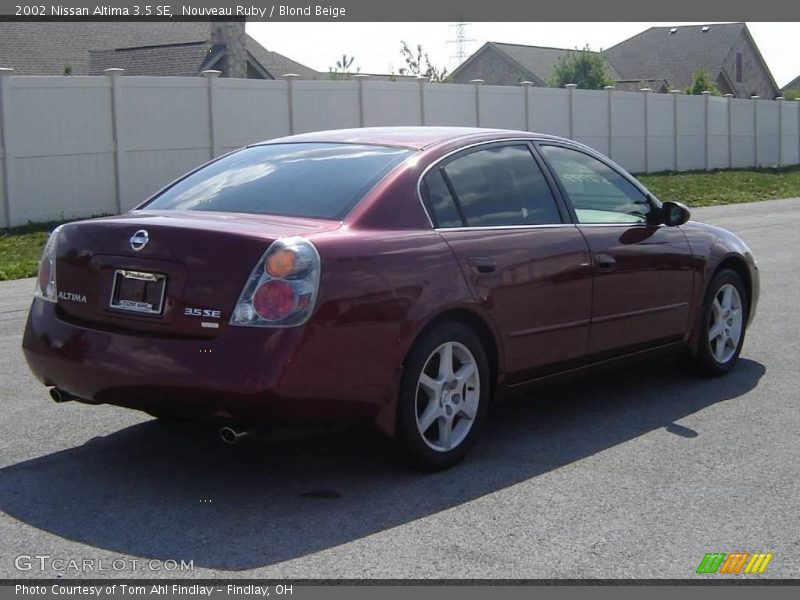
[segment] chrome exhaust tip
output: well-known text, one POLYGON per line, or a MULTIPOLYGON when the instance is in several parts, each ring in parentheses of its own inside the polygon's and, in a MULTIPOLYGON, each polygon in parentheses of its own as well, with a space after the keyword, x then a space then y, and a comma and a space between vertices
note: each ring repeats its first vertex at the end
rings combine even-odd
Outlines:
POLYGON ((222 426, 219 431, 221 439, 226 443, 232 445, 237 443, 240 439, 249 435, 253 431, 249 430, 239 430, 232 426, 222 426))

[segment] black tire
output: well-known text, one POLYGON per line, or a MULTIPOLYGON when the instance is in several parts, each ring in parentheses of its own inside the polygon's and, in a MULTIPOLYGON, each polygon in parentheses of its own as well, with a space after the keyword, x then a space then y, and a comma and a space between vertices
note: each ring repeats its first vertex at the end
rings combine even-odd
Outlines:
POLYGON ((698 341, 698 347, 696 355, 692 359, 692 365, 699 374, 714 377, 726 374, 735 366, 742 348, 746 332, 747 317, 749 308, 748 299, 745 288, 739 275, 733 270, 725 269, 715 275, 708 286, 704 299, 701 316, 697 326, 699 330, 697 337, 698 341), (742 318, 741 331, 737 345, 733 353, 724 361, 718 360, 713 354, 709 340, 709 330, 713 319, 712 308, 715 299, 722 288, 727 285, 732 285, 738 293, 742 318))
MULTIPOLYGON (((484 348, 478 336, 469 328, 459 323, 451 322, 437 326, 424 334, 415 343, 406 360, 398 398, 398 412, 397 435, 398 440, 417 465, 428 470, 438 470, 450 467, 460 461, 469 452, 485 422, 491 387, 489 379, 490 371, 484 348), (465 399, 467 393, 477 391, 477 408, 473 419, 466 419, 463 426, 458 424, 463 417, 457 411, 452 419, 452 432, 459 427, 465 428, 471 423, 463 438, 448 450, 432 448, 430 438, 436 434, 431 432, 432 425, 423 433, 418 426, 418 417, 424 409, 422 403, 434 402, 421 388, 419 381, 424 367, 430 369, 433 363, 428 363, 434 352, 449 343, 462 346, 468 350, 474 360, 479 380, 478 385, 473 387, 463 384, 463 388, 446 392, 453 403, 449 406, 458 410, 458 402, 463 401, 463 408, 467 408, 467 399, 459 400, 462 393, 465 399), (425 436, 426 431, 430 437, 425 436)), ((454 353, 463 352, 463 348, 456 348, 454 353)), ((460 363, 457 356, 453 364, 460 363)), ((439 418, 434 421, 438 429, 439 418)), ((443 406, 443 412, 448 406, 443 406)))

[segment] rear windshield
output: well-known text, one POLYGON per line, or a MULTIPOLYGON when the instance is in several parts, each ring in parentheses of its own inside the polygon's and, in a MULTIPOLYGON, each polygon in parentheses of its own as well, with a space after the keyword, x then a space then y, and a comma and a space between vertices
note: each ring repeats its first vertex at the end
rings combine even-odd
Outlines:
POLYGON ((142 208, 157 210, 198 210, 278 215, 341 220, 371 188, 393 168, 414 152, 410 150, 379 146, 321 143, 295 143, 257 146, 246 148, 221 159, 197 171, 163 192, 142 208))

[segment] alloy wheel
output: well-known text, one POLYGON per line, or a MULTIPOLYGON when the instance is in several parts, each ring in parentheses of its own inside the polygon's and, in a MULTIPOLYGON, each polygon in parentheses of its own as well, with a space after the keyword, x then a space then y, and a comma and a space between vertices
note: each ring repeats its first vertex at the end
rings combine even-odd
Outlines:
POLYGON ((428 447, 439 452, 447 452, 459 446, 467 436, 473 425, 477 416, 480 399, 480 376, 476 360, 471 351, 464 345, 458 342, 446 342, 435 349, 426 360, 418 378, 415 403, 417 427, 422 438, 428 447))
POLYGON ((742 304, 738 290, 732 284, 723 284, 715 295, 709 316, 708 331, 708 341, 711 353, 715 361, 721 364, 727 363, 735 354, 741 338, 743 321, 742 304))

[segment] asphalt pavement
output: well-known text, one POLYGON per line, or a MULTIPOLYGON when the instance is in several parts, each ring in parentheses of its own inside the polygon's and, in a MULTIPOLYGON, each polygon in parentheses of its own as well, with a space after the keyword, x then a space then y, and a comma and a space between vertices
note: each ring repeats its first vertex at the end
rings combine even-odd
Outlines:
POLYGON ((731 229, 745 239, 758 258, 762 279, 762 300, 737 368, 725 378, 707 380, 687 373, 671 360, 653 361, 494 404, 486 432, 464 464, 443 473, 420 474, 397 457, 390 443, 368 430, 350 429, 254 438, 232 448, 223 445, 207 426, 161 423, 136 412, 108 406, 56 405, 28 371, 19 347, 34 280, 0 283, 0 578, 82 577, 479 578, 701 578, 694 572, 706 552, 769 552, 775 554, 764 574, 747 577, 798 578, 800 574, 800 412, 798 405, 800 318, 795 308, 800 296, 800 199, 698 209, 695 218, 731 229), (150 559, 192 562, 193 571, 148 570, 150 559), (81 561, 106 570, 78 572, 64 559, 81 561))

